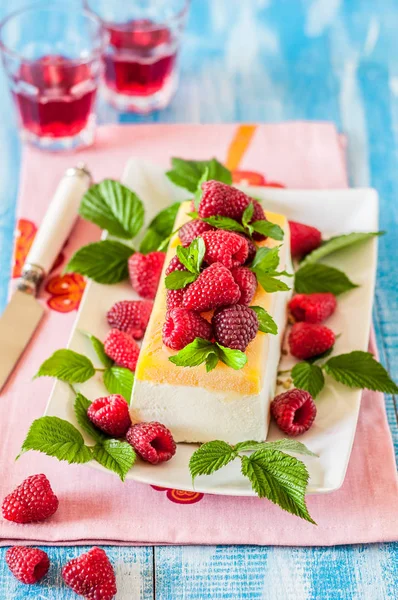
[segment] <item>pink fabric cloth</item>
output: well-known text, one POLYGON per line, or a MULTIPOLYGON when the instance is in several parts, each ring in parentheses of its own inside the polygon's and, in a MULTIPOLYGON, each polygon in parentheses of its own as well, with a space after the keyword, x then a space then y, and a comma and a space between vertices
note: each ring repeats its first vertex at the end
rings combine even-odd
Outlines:
MULTIPOLYGON (((105 543, 120 544, 222 544, 327 545, 398 540, 398 491, 392 443, 381 393, 364 392, 353 451, 344 485, 334 494, 308 497, 310 512, 319 525, 315 527, 284 512, 266 501, 255 498, 191 495, 156 490, 151 487, 130 481, 123 484, 113 476, 82 466, 71 466, 32 451, 14 461, 31 421, 42 415, 52 386, 50 379, 31 380, 42 361, 58 348, 65 347, 76 312, 62 313, 50 309, 0 399, 0 436, 1 498, 30 474, 43 472, 48 476, 60 501, 59 509, 51 519, 41 524, 16 525, 1 519, 0 534, 2 544, 17 542, 63 544, 105 543)), ((204 126, 176 125, 154 126, 111 126, 100 129, 96 146, 73 156, 46 155, 30 149, 25 151, 18 212, 19 217, 39 223, 46 209, 46 204, 64 170, 80 159, 86 160, 96 179, 120 177, 126 160, 133 155, 153 160, 167 167, 171 155, 202 159, 215 155, 224 161, 238 125, 204 126)), ((258 126, 248 148, 239 165, 239 169, 264 173, 267 179, 282 182, 288 187, 305 188, 341 188, 347 185, 343 147, 334 127, 324 123, 292 123, 258 126)), ((64 251, 67 256, 77 247, 99 237, 99 231, 94 227, 79 221, 64 251)))

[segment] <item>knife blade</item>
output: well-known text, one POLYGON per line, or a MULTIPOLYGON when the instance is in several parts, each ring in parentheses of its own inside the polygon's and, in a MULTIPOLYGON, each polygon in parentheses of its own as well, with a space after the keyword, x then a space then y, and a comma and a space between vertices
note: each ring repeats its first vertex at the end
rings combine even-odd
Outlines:
POLYGON ((80 163, 75 167, 68 169, 59 184, 46 212, 45 216, 38 230, 28 255, 16 290, 0 318, 0 393, 45 313, 44 306, 35 298, 41 283, 50 270, 65 242, 77 217, 78 209, 81 199, 91 184, 91 175, 84 164, 80 163))

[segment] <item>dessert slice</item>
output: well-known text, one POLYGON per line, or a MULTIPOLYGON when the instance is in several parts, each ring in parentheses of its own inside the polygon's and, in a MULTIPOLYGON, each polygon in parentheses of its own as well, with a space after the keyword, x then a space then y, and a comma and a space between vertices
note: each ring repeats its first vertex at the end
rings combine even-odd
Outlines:
MULTIPOLYGON (((137 363, 131 407, 132 421, 160 421, 172 431, 174 439, 178 442, 204 442, 219 439, 233 444, 248 439, 262 441, 266 439, 270 416, 270 403, 274 395, 283 334, 286 322, 286 307, 291 295, 290 291, 267 293, 259 285, 250 304, 264 308, 273 318, 278 327, 277 335, 266 334, 259 331, 246 350, 247 362, 241 370, 235 370, 221 362, 208 373, 204 364, 193 367, 182 367, 174 364, 168 359, 177 352, 167 347, 162 342, 162 328, 167 311, 166 302, 165 269, 176 253, 176 247, 181 243, 177 233, 171 241, 166 257, 164 269, 151 316, 137 363)), ((290 253, 290 238, 288 223, 284 216, 266 212, 267 219, 281 227, 284 232, 284 242, 279 242, 269 238, 257 244, 261 247, 279 246, 280 263, 278 270, 292 272, 290 253)), ((177 217, 175 229, 189 220, 190 203, 182 203, 177 217)))

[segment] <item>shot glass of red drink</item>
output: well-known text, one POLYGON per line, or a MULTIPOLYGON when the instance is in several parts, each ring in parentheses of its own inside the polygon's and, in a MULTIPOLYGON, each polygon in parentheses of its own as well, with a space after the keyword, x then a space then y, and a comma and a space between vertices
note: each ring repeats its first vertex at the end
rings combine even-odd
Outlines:
POLYGON ((85 0, 85 8, 100 18, 109 36, 109 41, 103 54, 105 95, 112 105, 122 111, 132 111, 144 114, 167 106, 176 89, 178 80, 177 59, 182 34, 189 6, 189 0, 85 0))
POLYGON ((93 14, 83 9, 80 3, 69 0, 65 3, 45 2, 36 4, 11 14, 0 25, 0 46, 3 63, 18 112, 23 139, 42 149, 51 150, 68 150, 91 144, 94 138, 96 93, 103 67, 101 58, 108 38, 100 20, 93 14))

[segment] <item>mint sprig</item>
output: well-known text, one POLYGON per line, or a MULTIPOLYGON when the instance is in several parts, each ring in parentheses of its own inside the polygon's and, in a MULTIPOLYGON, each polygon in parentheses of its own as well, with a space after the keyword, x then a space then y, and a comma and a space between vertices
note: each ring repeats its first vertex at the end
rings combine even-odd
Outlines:
POLYGON ((245 353, 238 350, 227 348, 217 343, 210 342, 201 338, 197 338, 173 356, 169 357, 170 362, 177 366, 190 367, 194 367, 204 363, 208 372, 214 369, 219 361, 236 370, 240 370, 247 362, 247 357, 245 353))
POLYGON ((257 316, 259 325, 259 331, 270 334, 275 335, 278 333, 278 329, 277 325, 274 320, 268 312, 263 308, 259 306, 250 306, 251 309, 254 310, 257 316))
POLYGON ((232 176, 230 171, 214 158, 210 160, 203 161, 187 160, 175 157, 171 159, 172 169, 166 172, 166 176, 177 186, 182 187, 190 192, 195 193, 198 187, 199 182, 206 170, 208 173, 208 180, 216 180, 231 185, 232 183, 232 176))
POLYGON ((82 247, 74 254, 65 268, 65 272, 74 272, 88 277, 99 283, 108 284, 114 284, 128 278, 128 258, 134 253, 134 249, 120 242, 113 240, 102 240, 104 241, 95 242, 82 247))
POLYGON ((177 246, 176 252, 180 261, 188 271, 175 271, 166 276, 165 281, 165 285, 167 289, 180 289, 196 280, 199 275, 206 249, 203 238, 200 237, 193 240, 187 249, 182 246, 177 246))
POLYGON ((295 274, 295 289, 297 293, 330 292, 337 296, 358 286, 349 279, 345 273, 335 268, 323 264, 313 263, 308 263, 298 269, 295 274))
POLYGON ((153 218, 148 227, 140 244, 139 249, 140 252, 146 254, 158 250, 162 243, 169 238, 173 231, 176 216, 180 206, 179 201, 161 211, 153 218))
POLYGON ((290 288, 285 282, 280 280, 279 277, 286 276, 290 276, 290 274, 285 272, 279 272, 276 270, 279 265, 280 259, 279 255, 280 245, 273 248, 263 247, 257 250, 256 255, 250 268, 256 276, 258 282, 268 294, 281 291, 288 291, 290 288))
POLYGON ((257 232, 270 238, 280 241, 284 240, 284 233, 282 228, 278 225, 266 220, 262 220, 249 223, 248 220, 252 214, 250 208, 254 205, 250 204, 245 210, 242 219, 242 224, 231 218, 218 215, 201 219, 211 225, 219 229, 220 229, 242 233, 252 238, 253 232, 257 232))
POLYGON ((321 246, 310 253, 300 263, 302 266, 307 264, 316 262, 331 254, 351 246, 357 245, 375 237, 383 235, 386 232, 381 231, 377 232, 354 232, 333 237, 323 243, 321 246))
POLYGON ((40 366, 39 370, 34 378, 46 376, 54 377, 62 381, 72 383, 83 383, 92 377, 95 373, 95 369, 91 361, 83 355, 67 349, 62 349, 54 352, 52 356, 48 359, 40 366))

